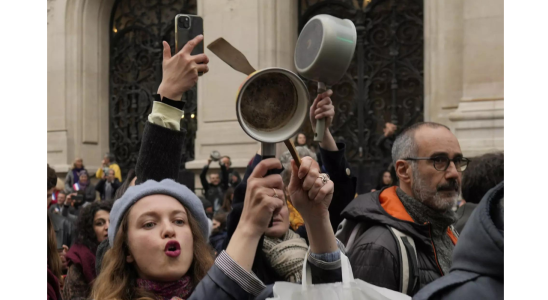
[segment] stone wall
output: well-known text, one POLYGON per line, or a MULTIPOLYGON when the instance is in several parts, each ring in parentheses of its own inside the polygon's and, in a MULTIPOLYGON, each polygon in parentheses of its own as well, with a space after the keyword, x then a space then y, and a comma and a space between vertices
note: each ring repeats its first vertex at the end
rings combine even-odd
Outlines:
POLYGON ((108 129, 108 87, 109 27, 110 15, 114 0, 49 0, 48 5, 48 105, 47 140, 48 162, 59 173, 66 172, 76 157, 83 158, 85 166, 90 172, 94 172, 99 166, 105 152, 109 150, 108 129))
MULTIPOLYGON (((495 150, 503 150, 504 116, 504 51, 503 0, 474 0, 452 1, 424 0, 425 68, 425 119, 449 125, 458 137, 465 156, 472 156, 495 150)), ((108 102, 109 20, 114 0, 48 0, 48 108, 47 135, 48 162, 60 173, 66 172, 75 157, 82 157, 89 171, 95 171, 109 146, 108 102)), ((205 45, 222 36, 243 52, 255 69, 277 66, 293 70, 293 52, 297 36, 297 6, 294 0, 257 1, 253 0, 199 0, 198 12, 204 19, 205 45)), ((194 161, 187 163, 186 167, 198 174, 213 149, 232 157, 234 167, 242 172, 260 144, 248 137, 241 129, 236 119, 235 110, 236 91, 246 76, 234 70, 206 49, 210 62, 210 72, 200 79, 198 86, 198 128, 194 161)), ((284 146, 280 144, 277 152, 285 151, 284 146)), ((211 168, 219 168, 215 163, 211 168)))
POLYGON ((504 147, 504 5, 503 0, 476 1, 472 0, 458 1, 425 0, 425 120, 443 123, 449 126, 458 138, 464 155, 471 157, 494 151, 503 151, 504 147))

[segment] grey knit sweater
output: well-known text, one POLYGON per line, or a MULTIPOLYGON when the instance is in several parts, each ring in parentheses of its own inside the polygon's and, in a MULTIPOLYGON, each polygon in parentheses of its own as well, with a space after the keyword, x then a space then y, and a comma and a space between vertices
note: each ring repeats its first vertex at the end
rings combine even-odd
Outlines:
POLYGON ((408 213, 416 223, 423 224, 427 222, 431 224, 431 233, 438 260, 444 274, 446 274, 450 271, 452 254, 454 246, 449 236, 446 234, 448 226, 454 223, 457 219, 455 213, 451 210, 444 213, 440 213, 428 207, 421 202, 408 195, 399 188, 397 188, 397 194, 408 213))

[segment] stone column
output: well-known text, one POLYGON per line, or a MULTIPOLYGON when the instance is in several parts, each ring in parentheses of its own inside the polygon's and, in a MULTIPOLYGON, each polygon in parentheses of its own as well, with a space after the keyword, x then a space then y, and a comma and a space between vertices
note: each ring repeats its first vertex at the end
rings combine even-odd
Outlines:
POLYGON ((448 114, 457 108, 462 95, 463 65, 463 1, 448 1, 424 0, 425 9, 424 16, 424 66, 425 96, 424 117, 425 121, 437 122, 451 127, 448 114))
MULTIPOLYGON (((293 54, 297 36, 297 6, 294 1, 286 0, 258 1, 252 0, 198 0, 198 14, 204 19, 204 44, 205 46, 221 36, 243 53, 254 68, 279 67, 294 69, 293 54)), ((247 76, 236 71, 222 61, 206 48, 205 52, 210 59, 209 66, 210 72, 200 79, 198 85, 198 126, 195 153, 195 160, 187 163, 186 168, 195 172, 197 189, 201 187, 198 175, 213 150, 217 150, 223 155, 229 155, 232 159, 233 167, 243 174, 249 161, 259 148, 259 143, 246 135, 237 122, 235 104, 237 90, 247 76)), ((220 167, 215 163, 211 163, 211 169, 215 171, 220 167)))
POLYGON ((472 0, 454 1, 425 0, 424 28, 425 40, 425 105, 424 112, 425 120, 441 123, 449 126, 458 138, 464 155, 470 157, 493 151, 503 150, 503 118, 504 113, 503 96, 504 90, 503 79, 504 75, 503 44, 503 0, 476 1, 472 0))
POLYGON ((465 0, 463 12, 464 26, 463 47, 463 94, 457 109, 449 115, 450 120, 454 122, 454 131, 466 156, 474 156, 493 151, 502 151, 504 147, 504 5, 503 0, 489 0, 483 1, 465 0))

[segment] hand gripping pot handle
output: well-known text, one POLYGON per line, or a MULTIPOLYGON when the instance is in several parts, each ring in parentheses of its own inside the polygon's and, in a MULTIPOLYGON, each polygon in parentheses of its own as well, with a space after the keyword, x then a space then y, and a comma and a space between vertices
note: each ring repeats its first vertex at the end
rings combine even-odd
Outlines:
MULTIPOLYGON (((348 259, 346 255, 341 252, 341 264, 342 280, 343 288, 350 288, 350 283, 354 282, 354 278, 352 270, 348 259)), ((313 286, 312 281, 311 269, 308 263, 309 250, 308 250, 305 257, 303 264, 302 279, 302 292, 305 292, 313 286)))

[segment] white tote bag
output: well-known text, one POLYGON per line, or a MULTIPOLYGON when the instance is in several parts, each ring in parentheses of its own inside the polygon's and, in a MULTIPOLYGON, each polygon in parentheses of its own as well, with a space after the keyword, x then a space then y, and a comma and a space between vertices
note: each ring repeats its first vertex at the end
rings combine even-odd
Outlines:
POLYGON ((312 280, 311 271, 307 261, 308 252, 303 263, 303 271, 302 284, 298 284, 287 282, 276 282, 273 287, 273 291, 274 297, 267 299, 278 300, 334 300, 338 299, 353 300, 408 300, 412 298, 401 293, 372 285, 359 279, 354 279, 350 264, 348 258, 341 252, 342 282, 312 285, 312 280))

